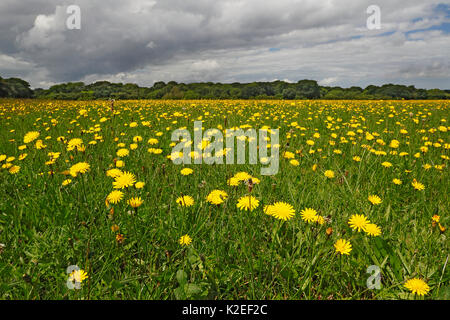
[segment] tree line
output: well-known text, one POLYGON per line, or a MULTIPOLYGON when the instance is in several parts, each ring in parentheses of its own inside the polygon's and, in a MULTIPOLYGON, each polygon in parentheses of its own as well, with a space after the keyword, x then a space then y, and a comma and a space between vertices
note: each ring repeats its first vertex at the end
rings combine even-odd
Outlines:
POLYGON ((77 100, 114 99, 407 99, 450 99, 450 90, 432 89, 418 89, 413 86, 387 84, 380 86, 370 85, 365 88, 355 86, 348 88, 343 88, 336 86, 320 86, 315 80, 301 80, 295 83, 290 83, 282 81, 242 83, 232 83, 228 84, 208 82, 184 84, 173 81, 166 83, 161 81, 157 82, 151 87, 141 87, 135 84, 112 83, 107 81, 100 81, 90 84, 86 84, 82 82, 72 82, 55 85, 47 89, 39 88, 32 90, 26 81, 16 78, 4 79, 0 77, 0 97, 77 100))

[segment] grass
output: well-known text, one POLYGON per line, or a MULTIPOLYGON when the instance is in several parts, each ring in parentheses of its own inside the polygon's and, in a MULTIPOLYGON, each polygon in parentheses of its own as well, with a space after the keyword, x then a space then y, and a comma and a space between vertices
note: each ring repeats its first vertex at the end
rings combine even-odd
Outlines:
POLYGON ((112 113, 109 101, 0 100, 0 154, 16 158, 0 161, 0 298, 5 299, 425 299, 449 299, 448 230, 449 222, 448 119, 449 101, 119 101, 112 113), (202 119, 204 128, 227 128, 248 124, 257 129, 265 125, 280 129, 280 168, 277 175, 260 176, 260 165, 174 165, 167 157, 171 152, 171 131, 184 126, 192 132, 193 121, 202 119), (123 190, 126 196, 117 204, 105 204, 106 197, 113 189, 113 179, 105 174, 120 158, 126 163, 122 171, 129 171, 146 184, 142 189, 130 188, 123 190), (238 198, 250 194, 244 182, 236 187, 229 186, 226 181, 236 173, 244 171, 261 180, 250 193, 261 202, 253 212, 239 210, 236 206, 238 198), (347 221, 354 214, 362 214, 382 228, 382 235, 374 237, 351 229, 347 221), (283 221, 263 213, 263 206, 282 200, 292 205, 296 214, 291 220, 283 221), (66 268, 75 264, 89 274, 79 290, 68 290, 66 268), (405 280, 422 278, 431 289, 425 296, 416 296, 404 287, 405 280), (381 270, 381 290, 368 290, 366 283, 368 278, 367 267, 377 265, 381 270), (299 212, 306 208, 313 208, 326 219, 323 225, 303 221, 299 212), (206 196, 214 189, 225 190, 229 196, 222 205, 213 205, 206 202, 206 196), (352 250, 348 256, 336 253, 333 243, 342 238, 351 242, 352 250), (56 139, 82 138, 86 151, 67 150, 67 144, 56 139), (89 172, 72 177, 67 171, 77 162, 86 162, 91 166, 89 172), (35 149, 36 140, 25 144, 23 138, 29 131, 38 131, 45 148, 35 149), (183 194, 194 197, 194 206, 182 208, 174 201, 183 194), (125 200, 138 195, 145 201, 136 211, 125 200), (295 167, 283 155, 285 151, 293 152, 300 165, 295 167), (55 164, 47 164, 49 151, 61 153, 55 164), (120 142, 131 154, 122 158, 116 155, 120 142), (187 233, 192 239, 191 245, 183 246, 177 241, 187 233), (380 205, 371 205, 368 195, 377 195, 383 200, 380 205), (413 178, 423 184, 426 189, 419 191, 412 187, 413 178), (434 215, 439 215, 443 231, 431 223, 434 215), (7 162, 21 167, 18 173, 10 174, 7 162), (193 168, 193 174, 184 177, 179 171, 185 167, 193 168), (134 151, 130 147, 136 135, 143 138, 134 151), (324 170, 334 170, 335 179, 324 177, 324 170), (162 149, 161 154, 151 154, 146 150, 151 147, 162 149), (393 138, 401 142, 398 148, 388 147, 393 138), (372 140, 366 140, 366 132, 379 134, 372 140), (157 145, 148 145, 148 138, 158 138, 157 145), (400 186, 391 182, 395 177, 403 180, 400 186), (380 164, 387 161, 394 165, 387 169, 380 164), (386 155, 375 155, 374 150, 385 151, 386 155), (117 241, 117 233, 125 237, 123 242, 117 241), (65 179, 73 180, 66 186, 61 186, 65 179), (314 146, 307 145, 306 140, 314 140, 314 146), (362 159, 358 162, 351 159, 356 155, 362 159), (428 146, 427 153, 419 149, 428 146))

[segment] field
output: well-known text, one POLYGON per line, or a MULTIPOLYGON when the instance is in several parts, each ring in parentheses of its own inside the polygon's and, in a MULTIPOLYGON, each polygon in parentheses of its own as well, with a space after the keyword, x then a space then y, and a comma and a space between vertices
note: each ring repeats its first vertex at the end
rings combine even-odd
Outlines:
POLYGON ((449 102, 443 101, 240 101, 149 101, 116 101, 112 109, 109 101, 0 100, 0 299, 450 299, 449 244, 449 102), (192 133, 194 120, 202 120, 204 129, 216 128, 222 131, 234 127, 279 129, 279 144, 268 149, 279 148, 279 172, 274 175, 260 175, 261 164, 199 164, 177 165, 171 162, 172 148, 171 134, 176 128, 185 127, 192 133), (82 270, 67 268, 76 265, 82 270))

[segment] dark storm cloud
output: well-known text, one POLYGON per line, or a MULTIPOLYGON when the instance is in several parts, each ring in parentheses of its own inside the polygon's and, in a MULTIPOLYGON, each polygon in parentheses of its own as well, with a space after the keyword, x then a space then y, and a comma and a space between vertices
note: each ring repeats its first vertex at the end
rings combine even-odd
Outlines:
MULTIPOLYGON (((94 1, 82 0, 58 1, 54 0, 20 1, 3 0, 0 5, 0 74, 23 76, 35 86, 44 86, 61 81, 92 81, 103 78, 115 81, 128 81, 148 85, 157 80, 200 81, 245 81, 283 79, 315 78, 326 83, 345 83, 367 78, 376 63, 394 63, 399 77, 414 79, 414 67, 410 73, 403 71, 410 65, 416 65, 428 57, 418 42, 405 37, 403 33, 415 29, 426 29, 446 21, 446 17, 435 10, 439 2, 407 1, 378 1, 382 11, 383 30, 369 32, 365 26, 367 16, 366 9, 372 2, 347 0, 331 1, 299 0, 258 1, 254 0, 168 0, 94 1), (81 9, 81 30, 66 29, 67 5, 79 5, 81 9), (403 65, 397 54, 406 54, 410 46, 416 46, 417 61, 408 61, 403 65), (379 38, 384 32, 392 32, 389 36, 379 38), (380 50, 379 44, 386 50, 380 50)), ((448 35, 442 33, 426 39, 428 50, 439 51, 437 42, 448 40, 448 35)), ((437 59, 446 60, 441 52, 434 52, 437 59)), ((373 78, 387 76, 379 71, 373 78)), ((432 65, 432 61, 427 61, 425 65, 432 65)))

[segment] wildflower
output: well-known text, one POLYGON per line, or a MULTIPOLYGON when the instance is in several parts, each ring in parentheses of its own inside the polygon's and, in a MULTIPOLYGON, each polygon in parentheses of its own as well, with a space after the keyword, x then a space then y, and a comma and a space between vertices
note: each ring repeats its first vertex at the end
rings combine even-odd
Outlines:
POLYGON ((302 219, 306 222, 315 222, 317 219, 317 212, 315 209, 309 208, 305 208, 300 212, 301 214, 302 219))
POLYGON ((74 270, 69 276, 69 281, 78 283, 82 283, 84 280, 88 278, 88 277, 87 273, 83 270, 79 269, 81 270, 74 270))
POLYGON ((380 197, 376 195, 370 195, 368 198, 368 199, 372 204, 377 205, 381 203, 382 201, 380 197))
POLYGON ((187 234, 180 237, 179 241, 180 245, 184 246, 188 246, 192 242, 192 238, 187 234))
POLYGON ((286 220, 285 221, 290 219, 295 215, 295 211, 293 207, 289 204, 284 202, 275 202, 271 207, 271 215, 278 219, 282 220, 286 220))
POLYGON ((352 247, 350 242, 344 239, 338 239, 334 245, 336 252, 340 253, 341 255, 346 254, 344 255, 349 255, 351 250, 352 250, 352 247))
POLYGON ((371 223, 368 223, 363 230, 369 235, 372 236, 377 236, 381 234, 381 228, 375 224, 371 223))
POLYGON ((382 163, 382 167, 383 166, 387 168, 392 167, 392 163, 386 161, 382 163))
POLYGON ((356 215, 352 215, 349 220, 348 223, 353 230, 357 230, 359 233, 361 230, 365 230, 365 228, 370 222, 365 216, 361 214, 362 215, 354 214, 356 215))
POLYGON ((74 177, 76 177, 78 173, 84 174, 90 170, 90 166, 88 163, 84 162, 79 162, 72 166, 71 167, 69 170, 70 174, 74 177))
POLYGON ((425 186, 421 183, 419 182, 415 179, 414 178, 412 183, 411 183, 412 185, 415 189, 420 191, 425 189, 425 186))
POLYGON ((227 180, 227 184, 231 186, 238 186, 239 184, 239 180, 237 178, 233 177, 227 180))
POLYGON ((238 199, 237 207, 241 210, 245 210, 246 211, 248 210, 253 211, 259 204, 259 200, 252 196, 244 196, 238 199))
POLYGON ((106 173, 106 175, 110 177, 115 178, 121 175, 122 173, 122 171, 120 169, 114 168, 109 170, 106 173))
POLYGON ((176 200, 176 201, 180 206, 189 207, 193 205, 194 204, 194 200, 191 196, 185 195, 187 196, 178 197, 176 200))
POLYGON ((129 155, 129 150, 124 148, 120 149, 119 149, 116 154, 119 157, 125 157, 129 155))
POLYGON ((140 181, 135 183, 135 188, 137 189, 141 189, 145 186, 145 182, 142 182, 140 181))
POLYGON ((40 133, 36 131, 31 131, 27 133, 24 137, 24 143, 29 143, 35 140, 39 137, 40 133))
POLYGON ((115 181, 113 183, 114 188, 117 189, 122 189, 127 188, 133 186, 136 181, 135 175, 129 172, 123 172, 122 174, 116 177, 115 176, 115 181))
POLYGON ((62 182, 62 186, 66 186, 72 182, 72 180, 71 179, 67 179, 62 182))
POLYGON ((400 179, 396 178, 395 177, 392 181, 393 183, 397 185, 401 185, 402 183, 402 181, 400 179))
POLYGON ((136 198, 132 198, 127 201, 127 202, 132 208, 136 209, 140 207, 142 205, 143 201, 140 197, 134 197, 136 198))
POLYGON ((335 177, 335 175, 334 171, 330 170, 326 170, 324 173, 324 174, 326 177, 331 179, 335 177))
POLYGON ((116 236, 116 241, 120 244, 122 244, 126 238, 125 237, 123 234, 118 233, 116 236))
POLYGON ((430 289, 426 282, 421 279, 415 278, 408 280, 404 285, 405 287, 411 291, 411 292, 420 296, 426 295, 428 293, 430 289))
POLYGON ((246 172, 239 172, 235 174, 234 177, 235 178, 240 182, 240 181, 244 181, 249 179, 252 178, 251 175, 246 172))
POLYGON ((118 190, 114 190, 106 198, 109 203, 117 204, 118 203, 122 200, 124 195, 123 192, 122 192, 118 190))
POLYGON ((185 176, 189 175, 193 173, 193 170, 190 168, 184 168, 179 172, 184 176, 185 176))
POLYGON ((225 191, 219 190, 213 190, 212 193, 211 191, 207 197, 207 202, 211 203, 212 204, 218 205, 222 203, 227 199, 228 195, 225 191))
POLYGON ((20 170, 20 166, 15 165, 9 168, 9 173, 11 174, 15 174, 19 172, 20 170))

